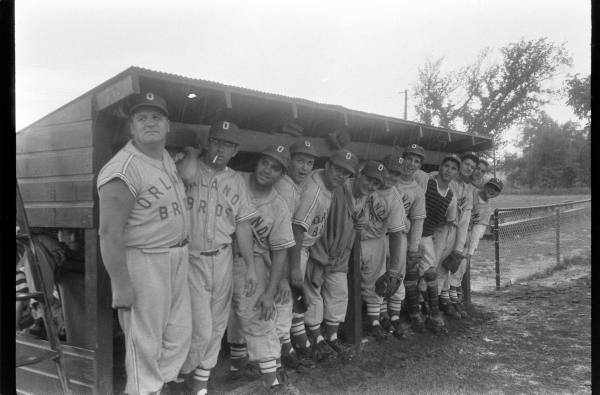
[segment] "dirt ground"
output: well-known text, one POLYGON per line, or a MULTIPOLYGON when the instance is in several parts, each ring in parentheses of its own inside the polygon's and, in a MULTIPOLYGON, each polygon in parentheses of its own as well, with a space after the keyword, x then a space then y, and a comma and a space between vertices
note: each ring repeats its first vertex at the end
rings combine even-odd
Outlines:
MULTIPOLYGON (((409 331, 407 338, 402 340, 391 338, 379 344, 370 338, 351 362, 338 360, 322 364, 305 374, 290 373, 290 380, 302 394, 390 394, 394 393, 439 394, 468 394, 591 393, 591 285, 590 262, 588 258, 569 260, 556 270, 538 274, 498 291, 475 292, 472 296, 471 317, 460 321, 448 321, 448 335, 416 334, 409 331)), ((259 392, 260 384, 252 382, 225 383, 222 367, 212 380, 213 393, 251 394, 259 392)))

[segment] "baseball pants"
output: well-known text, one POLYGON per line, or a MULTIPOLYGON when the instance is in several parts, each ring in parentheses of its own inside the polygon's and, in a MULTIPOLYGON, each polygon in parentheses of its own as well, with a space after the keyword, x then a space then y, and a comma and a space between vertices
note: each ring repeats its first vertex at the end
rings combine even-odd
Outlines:
POLYGON ((192 337, 190 351, 181 370, 183 374, 189 373, 198 367, 205 370, 211 370, 216 364, 222 338, 227 326, 230 313, 233 283, 232 270, 232 254, 231 245, 222 248, 215 256, 190 255, 189 282, 192 316, 192 337))
POLYGON ((305 313, 305 322, 308 327, 321 324, 324 319, 329 322, 339 323, 344 322, 346 313, 348 299, 347 276, 347 272, 329 272, 325 270, 323 266, 315 262, 311 259, 308 259, 306 270, 306 276, 304 286, 304 290, 307 303, 307 310, 305 313))
POLYGON ((136 300, 130 310, 118 309, 118 319, 125 336, 126 353, 125 360, 127 379, 125 394, 147 394, 161 389, 164 383, 175 380, 184 361, 190 346, 190 339, 192 327, 188 281, 188 247, 171 248, 144 250, 132 248, 126 248, 126 262, 136 300))
POLYGON ((386 237, 376 238, 377 239, 361 240, 361 292, 363 300, 367 303, 372 304, 379 304, 383 303, 383 298, 376 294, 375 289, 375 283, 378 278, 386 272, 386 237))
POLYGON ((247 269, 245 262, 241 257, 234 258, 233 267, 233 286, 232 309, 227 331, 228 343, 247 344, 249 361, 264 362, 274 360, 280 357, 280 344, 277 333, 275 320, 260 320, 260 310, 255 310, 254 306, 267 287, 270 275, 270 267, 261 255, 254 255, 254 262, 256 267, 257 281, 256 292, 250 297, 245 296, 245 277, 247 269))
MULTIPOLYGON (((419 270, 419 276, 421 279, 419 282, 419 289, 424 292, 426 291, 426 285, 422 278, 426 270, 433 267, 439 272, 438 268, 438 264, 448 238, 448 229, 447 225, 445 225, 435 229, 433 235, 424 237, 421 238, 419 246, 423 259, 421 259, 419 270)), ((438 285, 444 280, 439 278, 438 279, 438 285)))
POLYGON ((449 290, 452 281, 451 279, 452 273, 442 266, 441 262, 453 252, 454 246, 456 238, 456 232, 457 228, 452 225, 446 225, 447 231, 445 238, 441 235, 439 240, 440 244, 440 254, 438 258, 438 285, 439 289, 438 293, 449 290))

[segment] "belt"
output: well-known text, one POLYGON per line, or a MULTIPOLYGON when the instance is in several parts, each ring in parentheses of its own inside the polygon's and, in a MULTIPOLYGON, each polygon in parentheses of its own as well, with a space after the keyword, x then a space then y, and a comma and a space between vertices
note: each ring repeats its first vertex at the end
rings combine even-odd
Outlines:
POLYGON ((229 245, 225 244, 220 247, 214 250, 204 251, 198 253, 202 256, 214 256, 218 254, 228 246, 229 245))
POLYGON ((170 248, 177 248, 182 247, 188 244, 189 242, 187 238, 178 243, 169 247, 170 248))

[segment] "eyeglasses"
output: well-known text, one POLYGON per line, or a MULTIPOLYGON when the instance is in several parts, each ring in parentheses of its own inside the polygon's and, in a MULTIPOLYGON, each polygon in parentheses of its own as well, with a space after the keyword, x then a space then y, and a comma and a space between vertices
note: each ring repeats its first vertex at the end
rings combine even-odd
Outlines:
POLYGON ((209 144, 214 145, 218 147, 223 147, 229 149, 233 149, 237 147, 237 144, 227 141, 217 139, 213 138, 209 138, 209 144))

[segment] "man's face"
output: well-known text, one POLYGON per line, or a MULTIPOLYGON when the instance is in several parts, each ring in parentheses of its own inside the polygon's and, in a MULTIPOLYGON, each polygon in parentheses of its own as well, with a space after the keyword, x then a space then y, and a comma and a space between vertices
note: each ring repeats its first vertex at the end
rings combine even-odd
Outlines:
POLYGON ((312 170, 314 165, 314 157, 304 154, 298 153, 293 155, 289 169, 289 174, 296 184, 301 184, 312 170))
POLYGON ((355 183, 355 187, 361 196, 367 196, 373 194, 377 190, 381 188, 382 184, 378 179, 368 176, 363 174, 356 179, 355 183))
POLYGON ((216 167, 224 167, 228 164, 232 157, 236 155, 238 151, 238 145, 228 141, 213 138, 209 138, 206 154, 207 155, 206 160, 211 164, 216 167))
POLYGON ((169 131, 169 120, 163 113, 150 107, 142 107, 130 117, 130 131, 133 139, 136 143, 145 144, 149 144, 166 141, 166 136, 169 131))
POLYGON ((472 179, 475 181, 478 181, 482 179, 482 177, 486 174, 488 170, 488 166, 484 163, 483 162, 479 162, 475 168, 472 175, 472 179))
POLYGON ((439 174, 443 181, 448 182, 452 181, 458 174, 459 168, 456 162, 452 160, 447 160, 441 165, 439 170, 439 174))
POLYGON ((350 171, 335 164, 331 162, 327 162, 325 169, 325 176, 329 184, 334 188, 343 184, 352 174, 350 171))
POLYGON ((491 199, 496 197, 501 193, 497 189, 489 185, 485 185, 484 187, 484 191, 488 199, 491 199))
POLYGON ((461 176, 465 178, 469 178, 473 173, 475 168, 476 168, 476 162, 469 158, 466 158, 461 162, 460 171, 461 176))
POLYGON ((259 185, 264 186, 271 186, 275 184, 283 175, 283 166, 279 162, 268 156, 262 156, 259 160, 257 164, 254 172, 256 181, 259 185))
POLYGON ((422 165, 422 158, 417 155, 409 153, 405 155, 404 159, 401 166, 400 171, 404 176, 408 176, 412 177, 416 171, 420 169, 422 165))
POLYGON ((398 171, 386 169, 385 182, 386 187, 391 187, 396 185, 400 182, 402 175, 402 173, 398 171))

